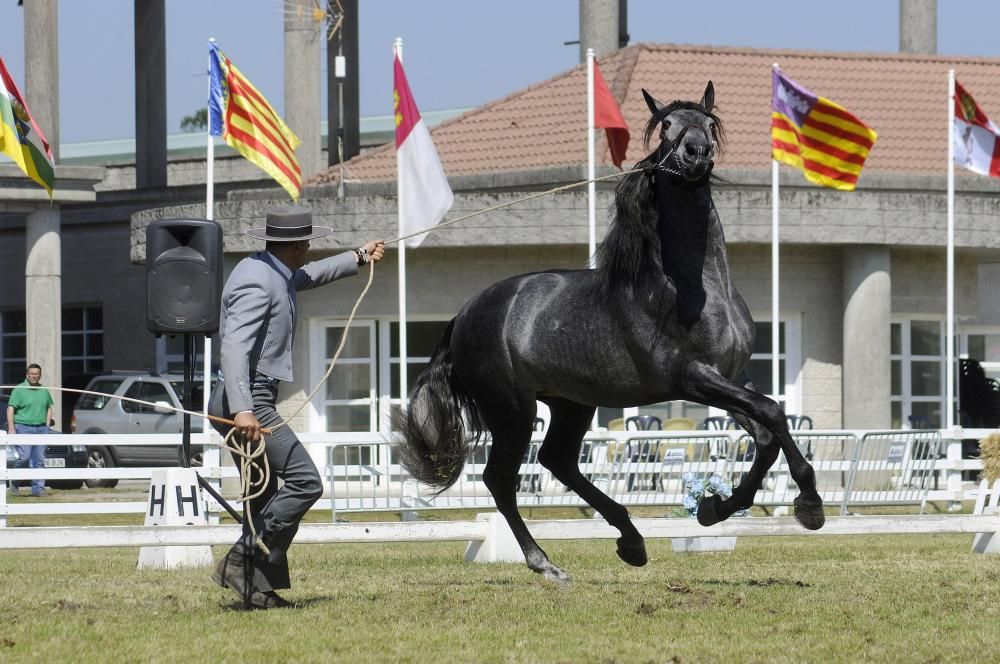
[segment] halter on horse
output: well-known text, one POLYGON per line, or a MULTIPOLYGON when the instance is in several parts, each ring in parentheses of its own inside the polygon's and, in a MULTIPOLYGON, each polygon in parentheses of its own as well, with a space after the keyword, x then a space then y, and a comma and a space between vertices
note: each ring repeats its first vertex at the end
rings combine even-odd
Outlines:
POLYGON ((529 568, 561 583, 570 577, 550 560, 530 534, 516 507, 517 472, 530 440, 537 399, 550 407, 551 421, 537 460, 621 532, 617 551, 622 560, 638 567, 648 562, 643 539, 630 520, 627 510, 598 489, 580 471, 578 462, 582 441, 598 406, 625 407, 684 399, 728 410, 756 439, 758 451, 749 472, 727 500, 714 496, 701 502, 697 520, 709 526, 751 506, 757 489, 782 449, 801 493, 795 500, 795 517, 808 529, 819 529, 825 520, 812 469, 790 436, 783 412, 772 400, 737 382, 753 350, 754 326, 747 307, 731 281, 722 226, 711 197, 713 158, 723 138, 721 121, 713 114, 714 88, 710 81, 700 102, 677 101, 665 106, 643 91, 652 115, 644 135, 646 143, 658 128, 661 143, 616 187, 614 220, 598 254, 598 270, 554 270, 518 276, 494 284, 470 300, 448 326, 428 368, 420 375, 410 396, 410 409, 396 419, 397 450, 403 463, 417 479, 443 490, 457 481, 470 451, 487 429, 493 441, 483 478, 523 551, 529 568))

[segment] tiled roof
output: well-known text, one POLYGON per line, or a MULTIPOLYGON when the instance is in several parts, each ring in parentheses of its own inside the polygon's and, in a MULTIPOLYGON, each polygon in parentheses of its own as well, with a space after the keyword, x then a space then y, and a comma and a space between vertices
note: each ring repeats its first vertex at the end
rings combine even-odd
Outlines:
MULTIPOLYGON (((943 174, 947 161, 947 69, 956 69, 956 76, 988 115, 1000 123, 1000 59, 899 54, 839 53, 739 48, 636 44, 600 59, 600 66, 614 96, 621 101, 623 114, 631 130, 627 164, 646 155, 640 137, 649 115, 640 90, 646 88, 663 103, 676 99, 699 99, 709 78, 715 83, 716 112, 723 120, 727 137, 726 150, 718 166, 763 169, 770 168, 770 131, 771 64, 777 62, 785 74, 814 93, 839 103, 875 129, 879 135, 864 171, 943 174)), ((586 76, 583 64, 569 71, 471 111, 435 127, 431 133, 446 173, 451 176, 526 170, 555 166, 576 166, 586 163, 586 76)), ((348 178, 362 180, 391 180, 395 178, 395 148, 391 143, 349 161, 348 178)), ((599 131, 598 163, 611 165, 610 155, 599 131)), ((336 167, 311 179, 313 183, 335 181, 340 170, 336 167)))

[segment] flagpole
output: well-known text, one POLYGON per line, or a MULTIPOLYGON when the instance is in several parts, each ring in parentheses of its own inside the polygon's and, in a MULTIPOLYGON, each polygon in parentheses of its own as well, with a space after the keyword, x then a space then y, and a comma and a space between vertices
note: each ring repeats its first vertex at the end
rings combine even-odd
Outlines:
MULTIPOLYGON (((399 302, 399 350, 400 408, 406 408, 408 378, 407 373, 407 320, 406 297, 407 290, 406 283, 406 240, 398 243, 398 280, 399 302)), ((398 211, 398 227, 400 235, 404 235, 404 209, 402 191, 403 184, 400 169, 398 163, 398 146, 397 148, 397 189, 398 211)), ((403 58, 402 54, 403 44, 402 39, 397 36, 393 47, 394 57, 398 57, 401 64, 403 58)))
MULTIPOLYGON (((211 108, 207 104, 206 108, 207 112, 207 157, 206 162, 207 166, 206 183, 206 219, 213 220, 214 195, 214 139, 211 132, 211 108)), ((208 98, 210 101, 212 92, 211 89, 212 78, 211 73, 211 54, 210 56, 208 82, 208 98)), ((214 44, 216 39, 210 38, 209 43, 214 44)))
POLYGON ((948 70, 948 154, 947 189, 947 271, 946 286, 947 290, 946 303, 946 408, 945 427, 950 430, 954 425, 955 368, 954 363, 954 226, 954 149, 955 73, 953 68, 948 70))
POLYGON ((586 52, 587 83, 588 171, 588 267, 591 269, 595 268, 596 238, 596 193, 594 180, 595 176, 595 126, 594 79, 594 49, 588 48, 586 52))
MULTIPOLYGON (((772 272, 771 276, 772 284, 772 319, 771 323, 772 381, 773 397, 776 401, 783 390, 780 386, 784 383, 779 375, 780 364, 779 359, 779 333, 780 329, 779 320, 779 209, 780 205, 779 192, 779 161, 772 159, 772 209, 771 250, 772 272)), ((778 69, 778 64, 773 62, 773 69, 778 69)), ((788 407, 787 395, 784 408, 788 407)))
MULTIPOLYGON (((207 220, 214 220, 214 138, 211 132, 211 108, 206 106, 207 131, 206 216, 207 220)), ((207 415, 211 389, 211 374, 212 346, 211 335, 206 335, 204 340, 203 359, 203 410, 207 415)), ((221 466, 220 452, 217 447, 212 444, 211 434, 212 428, 206 416, 202 419, 203 433, 203 446, 206 466, 221 466)), ((211 54, 210 56, 208 82, 208 99, 211 100, 211 54)), ((213 523, 218 523, 218 516, 213 512, 209 519, 213 523)), ((219 482, 212 481, 217 490, 220 486, 219 482)), ((214 37, 209 39, 209 43, 214 45, 215 41, 214 37)))

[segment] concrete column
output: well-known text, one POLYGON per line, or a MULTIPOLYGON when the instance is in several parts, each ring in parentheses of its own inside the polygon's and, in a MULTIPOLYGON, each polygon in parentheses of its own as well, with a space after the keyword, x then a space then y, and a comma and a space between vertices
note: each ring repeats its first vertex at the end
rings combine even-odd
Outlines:
POLYGON ((50 144, 55 161, 59 160, 59 101, 57 0, 31 0, 24 4, 25 100, 34 119, 50 144))
POLYGON ((136 161, 136 189, 167 187, 167 113, 165 21, 165 0, 134 0, 134 46, 136 161))
POLYGON ((899 0, 900 42, 899 50, 903 53, 935 54, 937 42, 937 0, 899 0))
POLYGON ((890 249, 883 245, 851 245, 844 248, 843 268, 845 304, 843 330, 843 427, 848 428, 888 428, 891 424, 890 393, 891 389, 890 356, 891 294, 890 249))
MULTIPOLYGON (((26 288, 26 363, 38 363, 43 369, 43 384, 60 388, 62 381, 61 359, 61 259, 60 236, 60 212, 59 207, 47 205, 27 215, 25 280, 26 288)), ((61 402, 60 393, 52 392, 56 423, 61 423, 61 402)))
POLYGON ((595 56, 599 57, 617 50, 619 46, 619 0, 580 0, 579 5, 580 33, 580 63, 585 62, 587 48, 594 48, 595 56))
POLYGON ((320 77, 321 41, 324 36, 324 24, 313 17, 314 3, 310 0, 285 0, 284 41, 284 82, 285 122, 299 138, 301 143, 296 152, 304 181, 325 168, 321 158, 321 81, 320 77))

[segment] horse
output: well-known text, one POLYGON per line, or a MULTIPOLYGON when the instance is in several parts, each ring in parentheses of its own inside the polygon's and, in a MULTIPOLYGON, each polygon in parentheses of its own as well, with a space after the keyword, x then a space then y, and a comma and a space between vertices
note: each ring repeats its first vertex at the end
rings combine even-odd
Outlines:
POLYGON ((482 478, 520 545, 529 569, 562 584, 570 579, 535 542, 516 507, 518 470, 529 444, 538 400, 550 408, 551 421, 536 460, 618 529, 617 554, 625 563, 640 567, 648 562, 644 541, 625 508, 598 489, 581 473, 578 463, 582 442, 598 406, 626 407, 683 399, 727 410, 755 438, 758 451, 747 474, 726 500, 714 495, 700 501, 698 523, 708 527, 752 506, 755 492, 782 450, 801 493, 794 499, 794 515, 802 526, 813 531, 824 524, 823 502, 817 492, 814 471, 795 444, 780 406, 739 379, 752 353, 756 334, 749 310, 731 280, 722 225, 712 199, 714 158, 725 137, 721 120, 713 113, 715 92, 710 80, 700 101, 659 102, 644 88, 643 95, 651 113, 642 139, 647 150, 653 133, 659 132, 659 146, 620 180, 615 192, 612 223, 598 253, 596 270, 552 270, 520 275, 495 283, 467 302, 447 326, 431 360, 413 385, 409 408, 395 416, 395 446, 400 462, 416 479, 443 491, 457 481, 470 452, 488 430, 493 442, 482 478))

